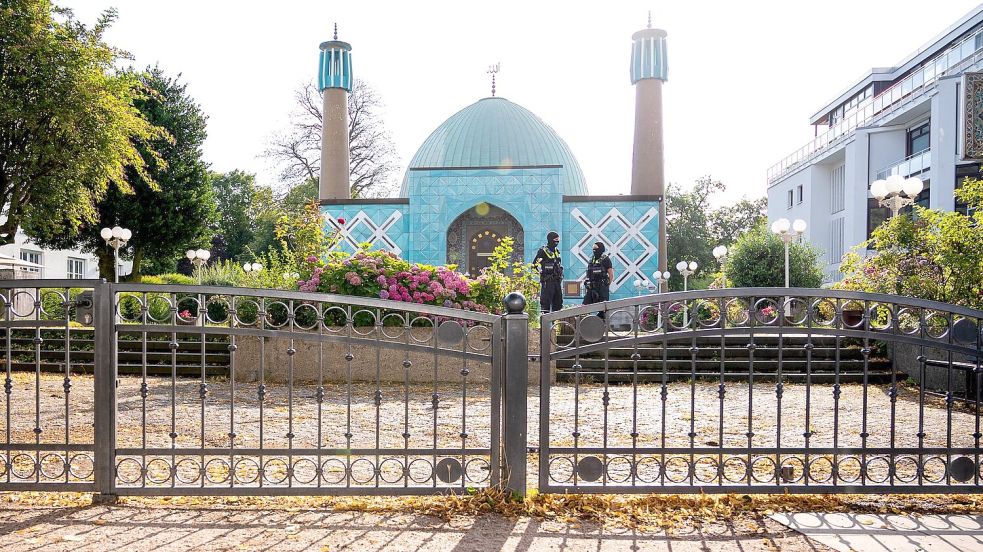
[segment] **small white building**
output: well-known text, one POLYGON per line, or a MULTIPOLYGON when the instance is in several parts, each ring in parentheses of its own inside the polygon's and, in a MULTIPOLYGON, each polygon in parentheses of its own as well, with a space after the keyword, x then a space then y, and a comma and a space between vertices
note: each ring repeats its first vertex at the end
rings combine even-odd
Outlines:
MULTIPOLYGON (((0 246, 0 255, 5 255, 42 266, 39 268, 18 268, 18 278, 75 279, 95 279, 99 277, 98 258, 92 253, 84 253, 79 250, 61 250, 45 249, 32 242, 22 231, 17 232, 14 243, 0 246)), ((121 260, 119 263, 120 277, 129 274, 132 265, 130 261, 121 260)), ((0 276, 6 274, 9 278, 10 271, 0 270, 0 276)), ((0 269, 7 268, 0 263, 0 269)))
POLYGON ((769 223, 780 218, 803 219, 809 224, 803 238, 824 253, 826 281, 838 281, 841 256, 868 238, 871 231, 891 214, 869 194, 870 182, 895 174, 920 177, 925 187, 915 202, 934 209, 953 210, 962 207, 955 202, 954 190, 965 176, 979 176, 983 139, 982 102, 977 98, 983 91, 983 77, 974 74, 983 70, 983 8, 982 4, 894 67, 874 68, 810 118, 816 138, 772 166, 767 173, 769 223))

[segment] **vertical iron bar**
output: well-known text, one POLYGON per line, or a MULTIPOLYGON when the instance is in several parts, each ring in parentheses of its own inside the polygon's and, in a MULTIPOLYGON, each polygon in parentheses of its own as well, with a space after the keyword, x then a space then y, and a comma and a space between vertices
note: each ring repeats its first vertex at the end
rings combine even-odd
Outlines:
POLYGON ((116 365, 117 361, 116 352, 115 286, 103 282, 94 286, 94 368, 94 478, 97 491, 102 496, 108 498, 115 494, 116 413, 116 365))
MULTIPOLYGON (((411 365, 409 347, 412 324, 409 311, 405 311, 403 315, 404 343, 407 347, 404 353, 403 367, 404 371, 404 430, 402 435, 404 443, 404 453, 403 457, 404 477, 403 476, 404 487, 408 487, 410 482, 409 473, 409 455, 406 451, 409 447, 410 434, 409 429, 409 408, 410 396, 409 387, 410 371, 411 365)), ((495 427, 492 423, 493 433, 495 427)))
POLYGON ((352 361, 354 360, 353 347, 353 328, 354 324, 353 311, 352 307, 349 305, 346 310, 346 322, 348 351, 345 356, 346 362, 346 431, 344 435, 346 440, 345 455, 346 474, 345 479, 347 488, 351 487, 352 479, 351 475, 352 471, 352 457, 351 453, 353 436, 352 429, 352 361))
MULTIPOLYGON (((522 307, 512 310, 504 316, 505 334, 505 366, 504 451, 506 471, 504 479, 506 492, 514 496, 524 497, 526 492, 527 418, 528 346, 528 315, 524 313, 524 300, 522 307)), ((541 375, 541 398, 544 392, 546 402, 541 404, 541 424, 543 408, 548 408, 549 372, 549 347, 540 350, 543 361, 541 375)), ((540 478, 542 487, 543 478, 548 475, 542 459, 544 444, 548 447, 548 426, 546 440, 542 442, 544 433, 542 425, 540 434, 541 442, 540 478)))
MULTIPOLYGON (((170 396, 171 408, 171 430, 169 436, 171 440, 171 460, 170 465, 172 469, 176 469, 176 456, 173 451, 176 447, 176 440, 177 436, 176 427, 176 399, 177 365, 177 352, 179 345, 177 339, 176 327, 177 321, 177 312, 176 305, 172 304, 170 311, 170 317, 169 322, 173 328, 170 334, 171 368, 171 392, 170 396)), ((171 488, 176 486, 176 471, 172 471, 169 476, 171 488)))
POLYGON ((926 353, 925 349, 926 331, 926 326, 924 309, 919 310, 919 353, 918 357, 920 377, 919 378, 919 410, 918 431, 917 435, 918 439, 918 485, 921 486, 924 482, 924 439, 926 435, 925 430, 925 414, 924 410, 925 406, 926 386, 926 353))
POLYGON ((468 337, 466 329, 462 341, 462 349, 461 353, 462 363, 462 368, 460 372, 462 379, 462 411, 460 438, 461 440, 461 464, 462 468, 461 485, 462 490, 466 488, 467 472, 467 464, 466 445, 469 435, 467 431, 467 398, 468 378, 469 372, 467 355, 468 347, 468 337))
MULTIPOLYGON (((952 387, 953 381, 953 356, 951 348, 946 350, 947 364, 947 386, 945 399, 946 403, 946 466, 952 466, 952 419, 954 399, 954 395, 952 387)), ((946 338, 947 344, 952 345, 952 337, 953 317, 950 311, 946 316, 946 338)), ((951 470, 946 469, 946 485, 952 485, 951 470)))
POLYGON ((804 485, 809 486, 812 475, 810 460, 810 452, 811 438, 813 434, 811 427, 811 398, 812 376, 812 361, 814 345, 812 338, 812 318, 811 309, 808 307, 809 303, 808 298, 803 298, 802 304, 806 305, 806 354, 805 413, 804 444, 805 448, 803 466, 803 481, 804 485))
POLYGON ((689 323, 694 327, 690 327, 691 339, 690 355, 691 359, 690 390, 690 416, 689 447, 690 451, 689 458, 689 474, 690 485, 695 485, 696 461, 694 452, 696 432, 695 429, 696 381, 697 374, 696 369, 696 361, 698 353, 698 349, 696 339, 696 327, 698 327, 700 314, 699 309, 699 303, 697 303, 694 310, 694 314, 689 323))
POLYGON ((867 485, 867 467, 868 463, 867 456, 868 424, 869 362, 870 351, 869 336, 869 301, 864 300, 863 304, 864 308, 861 323, 861 327, 864 332, 862 352, 863 360, 862 393, 862 430, 860 435, 861 439, 861 485, 867 485))
MULTIPOLYGON (((289 341, 288 351, 288 432, 286 436, 288 444, 288 453, 286 477, 288 487, 292 487, 294 479, 293 444, 295 435, 293 429, 293 420, 295 365, 295 340, 291 337, 289 341)), ((296 330, 295 318, 296 314, 294 300, 289 300, 287 304, 288 312, 287 322, 289 331, 292 335, 296 330)))
MULTIPOLYGON (((841 340, 842 328, 835 332, 834 373, 833 398, 834 411, 833 409, 833 452, 832 483, 837 486, 841 478, 839 472, 839 404, 841 393, 840 386, 841 364, 841 340)), ((837 312, 841 311, 841 302, 838 298, 834 304, 834 310, 832 324, 835 330, 837 323, 837 312)))
POLYGON ((324 367, 323 348, 324 342, 321 338, 326 325, 324 303, 319 302, 317 308, 318 343, 318 384, 316 393, 317 411, 317 466, 316 470, 317 476, 317 487, 322 487, 324 482, 323 461, 322 451, 324 446, 323 437, 323 403, 325 395, 324 384, 324 367))
MULTIPOLYGON (((602 439, 602 458, 603 466, 608 466, 608 453, 607 453, 609 433, 609 428, 610 378, 610 347, 604 347, 604 353, 603 368, 604 386, 602 398, 603 412, 602 439)), ((605 311, 604 324, 604 334, 602 338, 604 341, 608 341, 609 325, 609 318, 605 311)), ((602 485, 607 487, 608 481, 607 469, 602 469, 602 485)))
MULTIPOLYGON (((202 450, 200 457, 200 465, 203 470, 206 463, 204 451, 206 444, 206 404, 208 388, 206 375, 207 365, 206 361, 207 357, 207 348, 205 328, 205 320, 200 305, 203 305, 203 295, 199 294, 198 299, 199 303, 198 316, 195 321, 200 328, 201 352, 201 382, 199 390, 199 397, 201 402, 200 409, 200 422, 201 426, 200 441, 200 446, 202 450)), ((200 478, 200 488, 205 486, 206 478, 202 475, 200 478)), ((234 467, 230 467, 232 477, 234 477, 234 467)))
MULTIPOLYGON (((552 383, 550 376, 550 365, 552 349, 552 342, 551 337, 554 331, 550 315, 548 314, 540 317, 540 393, 539 416, 539 490, 544 492, 550 486, 550 419, 550 395, 552 383)), ((506 323, 506 368, 507 370, 509 328, 506 323)), ((508 385, 508 374, 506 370, 506 385, 508 385)), ((506 418, 510 415, 507 410, 504 414, 506 418)), ((510 459, 506 457, 506 463, 510 459)))
POLYGON ((789 298, 787 295, 784 300, 786 302, 778 313, 779 331, 777 338, 777 370, 775 390, 776 398, 776 429, 775 484, 780 486, 783 482, 782 465, 783 460, 782 447, 782 409, 784 388, 783 381, 784 346, 784 335, 783 331, 787 320, 786 314, 790 312, 789 298))
MULTIPOLYGON (((259 467, 257 478, 259 487, 263 487, 266 479, 264 470, 265 462, 265 457, 264 453, 265 445, 265 406, 266 390, 265 377, 266 337, 262 335, 258 336, 259 344, 259 385, 258 390, 259 416, 259 467)), ((267 312, 266 297, 260 297, 258 306, 257 321, 258 325, 261 330, 265 330, 267 326, 267 312)), ((231 361, 230 363, 230 376, 231 374, 231 361)))
POLYGON ((382 401, 381 382, 381 336, 383 325, 381 309, 376 309, 375 314, 375 327, 376 379, 375 402, 376 411, 375 422, 375 487, 379 487, 381 482, 381 457, 378 451, 381 446, 381 405, 382 401))
POLYGON ((501 318, 492 323, 492 336, 489 350, 492 356, 491 361, 490 390, 490 424, 491 428, 490 441, 490 483, 492 487, 499 486, 501 479, 501 467, 502 461, 501 452, 503 427, 501 418, 503 374, 505 347, 501 318))
MULTIPOLYGON (((890 405, 890 471, 889 469, 891 486, 896 485, 896 456, 895 452, 896 444, 896 431, 897 414, 896 407, 898 390, 897 381, 897 372, 892 366, 891 373, 891 383, 889 391, 890 405)), ((890 317, 889 328, 896 325, 896 305, 895 308, 887 307, 890 317)))
POLYGON ((754 341, 754 328, 757 316, 755 311, 756 305, 755 296, 749 297, 749 318, 748 322, 749 338, 749 342, 747 347, 749 352, 748 377, 748 405, 747 418, 748 418, 746 435, 747 441, 746 477, 748 486, 752 485, 753 480, 752 475, 753 428, 754 356, 756 345, 754 341))
POLYGON ((724 429, 725 394, 726 392, 725 382, 726 360, 726 340, 727 318, 728 315, 726 297, 721 297, 718 302, 720 315, 719 330, 720 328, 720 374, 718 388, 719 407, 718 434, 717 475, 718 486, 722 486, 724 481, 723 463, 724 429))
POLYGON ((662 376, 660 393, 661 405, 661 411, 660 422, 661 426, 660 437, 660 475, 659 473, 660 486, 664 487, 666 484, 666 457, 665 450, 667 446, 667 441, 666 437, 667 425, 666 417, 667 413, 668 381, 668 349, 669 345, 668 328, 671 323, 668 310, 665 303, 660 303, 659 308, 663 322, 662 329, 663 333, 662 348, 662 376))
POLYGON ((631 475, 632 486, 637 485, 638 469, 638 452, 637 454, 639 432, 638 429, 638 372, 640 356, 638 346, 640 318, 639 308, 636 304, 632 319, 633 324, 633 342, 631 359, 632 361, 632 430, 630 435, 632 444, 631 475))
POLYGON ((68 446, 71 443, 70 424, 70 393, 72 381, 71 376, 71 357, 70 353, 71 333, 70 325, 71 315, 71 305, 72 301, 71 292, 71 288, 66 287, 64 298, 65 313, 64 328, 65 368, 65 375, 63 384, 65 403, 65 442, 66 446, 64 459, 65 463, 65 482, 69 483, 69 470, 70 460, 68 446))
MULTIPOLYGON (((6 481, 10 484, 12 471, 9 467, 12 460, 11 435, 11 398, 13 385, 12 376, 12 336, 13 326, 8 326, 5 331, 6 348, 5 351, 5 379, 4 383, 5 403, 5 433, 6 455, 4 460, 7 467, 6 472, 6 481)), ((6 295, 6 299, 4 307, 4 320, 11 323, 13 313, 12 302, 16 295, 13 289, 8 289, 6 295)))
MULTIPOLYGON (((149 394, 149 387, 147 381, 148 358, 147 343, 147 331, 141 331, 141 370, 142 378, 140 391, 141 399, 141 473, 145 474, 147 465, 147 398, 149 394)), ((147 302, 147 294, 143 293, 140 301, 140 314, 141 322, 144 326, 148 326, 148 316, 149 310, 147 302)), ((147 481, 145 475, 142 475, 140 479, 140 487, 146 487, 147 481)))

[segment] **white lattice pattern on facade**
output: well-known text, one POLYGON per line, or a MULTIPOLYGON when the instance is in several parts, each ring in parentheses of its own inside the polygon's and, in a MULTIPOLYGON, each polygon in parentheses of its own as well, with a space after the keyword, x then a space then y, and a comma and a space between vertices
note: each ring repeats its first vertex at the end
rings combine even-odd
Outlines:
MULTIPOLYGON (((597 241, 604 243, 611 258, 620 261, 625 269, 615 274, 615 278, 610 287, 612 292, 617 290, 625 283, 636 279, 647 280, 652 279, 644 273, 644 266, 657 255, 657 246, 645 234, 644 230, 647 225, 658 219, 658 209, 649 208, 634 224, 616 208, 612 208, 595 223, 578 208, 571 210, 571 217, 586 229, 586 234, 570 248, 571 255, 580 260, 586 265, 592 256, 592 244, 597 241)), ((584 280, 582 273, 577 279, 584 280)))
POLYGON ((369 243, 376 247, 390 251, 398 255, 402 255, 402 249, 388 234, 389 230, 393 228, 402 218, 402 212, 394 211, 385 218, 382 223, 378 224, 364 211, 360 210, 343 225, 339 224, 335 218, 329 215, 325 217, 327 224, 334 230, 340 230, 339 242, 334 249, 339 249, 343 245, 348 245, 352 251, 357 251, 361 243, 369 243))

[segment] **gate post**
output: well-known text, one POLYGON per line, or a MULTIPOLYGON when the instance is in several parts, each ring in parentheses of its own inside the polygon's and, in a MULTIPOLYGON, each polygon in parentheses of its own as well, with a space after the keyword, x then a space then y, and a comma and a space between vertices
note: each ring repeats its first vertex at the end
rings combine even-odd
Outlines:
POLYGON ((104 282, 94 287, 94 316, 93 324, 95 332, 94 373, 94 477, 97 494, 93 496, 93 502, 111 502, 115 500, 115 462, 117 399, 116 393, 117 379, 116 363, 117 359, 116 346, 115 285, 104 282))
POLYGON ((527 435, 528 338, 529 324, 528 315, 524 313, 526 301, 522 294, 514 292, 505 297, 504 302, 507 313, 504 317, 504 354, 503 447, 504 471, 503 476, 504 490, 513 496, 524 497, 526 493, 527 435))

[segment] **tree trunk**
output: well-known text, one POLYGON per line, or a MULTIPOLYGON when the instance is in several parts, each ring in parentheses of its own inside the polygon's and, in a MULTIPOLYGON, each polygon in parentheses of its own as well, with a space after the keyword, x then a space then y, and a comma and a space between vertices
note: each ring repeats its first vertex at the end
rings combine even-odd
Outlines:
POLYGON ((109 248, 105 248, 99 247, 96 252, 96 255, 98 259, 99 273, 99 277, 104 279, 109 282, 112 282, 114 277, 114 260, 112 250, 109 248))
POLYGON ((141 271, 142 259, 144 255, 144 251, 142 247, 134 247, 134 256, 132 262, 131 272, 128 278, 128 281, 139 282, 141 278, 141 271))

